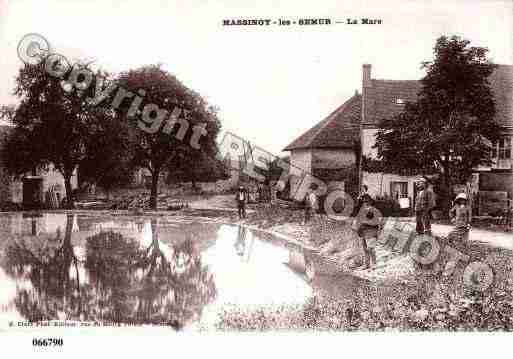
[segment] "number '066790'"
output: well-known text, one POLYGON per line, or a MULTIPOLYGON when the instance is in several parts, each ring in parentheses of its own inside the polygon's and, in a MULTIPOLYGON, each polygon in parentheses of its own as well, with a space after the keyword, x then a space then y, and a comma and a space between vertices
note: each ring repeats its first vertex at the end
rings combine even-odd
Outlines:
POLYGON ((61 338, 33 338, 32 342, 33 346, 43 347, 62 346, 63 344, 63 339, 61 338))

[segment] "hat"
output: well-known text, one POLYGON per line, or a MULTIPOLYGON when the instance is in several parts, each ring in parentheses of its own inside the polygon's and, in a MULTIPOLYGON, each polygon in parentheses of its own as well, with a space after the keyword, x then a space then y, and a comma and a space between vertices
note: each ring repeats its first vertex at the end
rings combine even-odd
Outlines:
POLYGON ((462 200, 467 200, 467 197, 466 193, 460 193, 456 196, 455 200, 464 199, 462 200))
POLYGON ((364 202, 372 202, 372 199, 370 195, 366 194, 364 195, 363 195, 361 199, 363 203, 364 202))
POLYGON ((420 181, 423 182, 430 184, 431 183, 431 179, 427 177, 421 177, 420 181))

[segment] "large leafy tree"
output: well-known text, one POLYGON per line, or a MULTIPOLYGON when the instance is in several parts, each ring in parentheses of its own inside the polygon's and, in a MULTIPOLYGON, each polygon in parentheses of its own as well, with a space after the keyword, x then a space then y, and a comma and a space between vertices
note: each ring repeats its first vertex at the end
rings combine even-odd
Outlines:
MULTIPOLYGON (((146 168, 150 171, 152 178, 150 200, 150 207, 154 210, 157 206, 158 185, 161 174, 168 172, 172 176, 175 169, 179 171, 186 166, 196 167, 199 171, 192 171, 197 180, 201 181, 201 172, 198 168, 208 161, 197 161, 198 158, 215 157, 217 150, 216 138, 221 126, 215 108, 211 106, 197 93, 187 87, 174 76, 157 65, 150 65, 122 73, 117 77, 117 82, 120 87, 133 94, 144 94, 144 100, 132 119, 127 120, 133 128, 131 145, 133 152, 134 164, 140 167, 146 168), (153 120, 145 121, 144 112, 147 105, 159 108, 158 112, 165 116, 152 115, 153 120), (198 146, 192 146, 195 126, 203 127, 205 135, 198 137, 198 146), (171 117, 177 121, 173 126, 171 117)), ((121 118, 125 118, 129 115, 132 104, 131 100, 122 102, 115 112, 121 118)))
POLYGON ((80 162, 79 175, 80 183, 94 184, 103 188, 109 197, 111 190, 116 187, 125 186, 131 183, 133 176, 134 168, 132 158, 132 153, 130 143, 130 129, 126 123, 117 120, 112 112, 101 109, 100 113, 93 124, 95 136, 89 136, 87 143, 87 152, 85 158, 80 162))
POLYGON ((487 58, 487 48, 470 46, 470 41, 454 36, 449 38, 442 35, 436 42, 433 61, 423 63, 422 67, 426 70, 426 76, 421 80, 422 86, 416 103, 407 103, 403 112, 393 118, 382 120, 376 143, 379 158, 383 167, 396 172, 415 170, 426 173, 438 173, 445 190, 450 190, 452 184, 467 181, 473 170, 477 165, 486 165, 491 163, 489 142, 498 139, 501 129, 494 119, 495 106, 488 78, 496 67, 487 58))
MULTIPOLYGON (((72 205, 72 188, 71 179, 81 162, 86 158, 91 139, 104 134, 102 123, 109 118, 106 108, 91 105, 87 99, 94 96, 95 78, 104 78, 104 74, 93 76, 89 87, 75 87, 70 83, 50 74, 43 62, 36 65, 27 64, 21 68, 17 77, 14 93, 19 99, 18 105, 14 107, 3 108, 1 115, 12 124, 13 128, 3 147, 6 167, 15 175, 22 175, 27 172, 39 169, 46 169, 50 165, 62 174, 65 184, 67 202, 68 206, 72 205)), ((62 78, 68 79, 72 71, 72 67, 64 67, 64 63, 54 63, 53 69, 58 68, 62 69, 62 78)), ((77 83, 83 81, 83 76, 77 83)))

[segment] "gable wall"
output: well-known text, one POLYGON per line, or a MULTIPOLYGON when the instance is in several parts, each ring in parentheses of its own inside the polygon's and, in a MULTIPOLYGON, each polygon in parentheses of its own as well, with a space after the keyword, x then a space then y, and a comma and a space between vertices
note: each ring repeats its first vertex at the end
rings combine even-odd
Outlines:
POLYGON ((290 182, 291 194, 298 192, 301 183, 303 172, 312 173, 312 149, 298 149, 296 150, 291 150, 290 163, 291 164, 289 174, 291 175, 290 182))
POLYGON ((347 167, 356 164, 356 155, 353 150, 345 149, 314 149, 312 152, 312 168, 316 169, 320 168, 327 169, 335 169, 347 167))

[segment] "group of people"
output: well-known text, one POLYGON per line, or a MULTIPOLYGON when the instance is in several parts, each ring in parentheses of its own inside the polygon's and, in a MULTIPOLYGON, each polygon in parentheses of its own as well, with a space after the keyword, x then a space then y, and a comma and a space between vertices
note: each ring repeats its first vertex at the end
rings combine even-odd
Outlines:
POLYGON ((241 185, 237 188, 235 199, 237 204, 239 219, 243 219, 246 218, 246 206, 249 201, 262 201, 267 199, 273 201, 273 192, 271 187, 258 184, 256 187, 256 192, 251 192, 247 188, 241 185))
MULTIPOLYGON (((374 245, 377 238, 379 225, 373 218, 373 211, 369 209, 372 205, 373 199, 367 192, 367 188, 364 184, 358 198, 359 211, 357 212, 355 229, 362 240, 365 257, 365 263, 368 269, 376 263, 376 259, 374 245)), ((435 195, 433 191, 432 184, 428 179, 422 178, 417 185, 419 190, 415 204, 416 229, 417 235, 431 235, 431 225, 432 213, 436 205, 435 195)), ((449 212, 449 217, 454 226, 448 237, 448 241, 468 240, 471 225, 472 215, 471 209, 468 205, 468 198, 466 193, 460 193, 455 197, 453 205, 449 212)))
MULTIPOLYGON (((376 213, 372 197, 369 195, 367 186, 363 185, 361 190, 357 199, 356 216, 353 222, 352 228, 357 234, 361 242, 364 254, 365 266, 369 269, 376 264, 375 246, 379 231, 380 223, 376 219, 376 213)), ((415 205, 416 231, 418 235, 427 235, 431 234, 431 225, 432 213, 436 206, 435 196, 432 183, 426 178, 422 178, 418 184, 418 193, 415 205)), ((459 240, 466 240, 468 239, 471 226, 472 214, 471 208, 469 207, 467 194, 460 193, 455 197, 453 205, 449 212, 449 216, 454 227, 448 236, 448 241, 459 240)))
MULTIPOLYGON (((364 184, 357 199, 356 215, 352 227, 362 241, 362 245, 365 255, 365 263, 367 267, 373 266, 376 262, 376 258, 374 246, 379 230, 379 224, 374 217, 376 212, 372 210, 374 204, 372 198, 368 193, 368 187, 364 184)), ((416 231, 418 235, 427 235, 431 234, 431 223, 432 213, 436 205, 435 195, 432 188, 432 184, 427 178, 422 178, 418 184, 418 192, 414 208, 416 220, 416 231)), ((468 204, 468 199, 466 193, 460 193, 455 198, 453 207, 451 209, 449 215, 454 227, 449 236, 449 240, 455 239, 459 240, 468 238, 472 216, 471 210, 468 204)), ((307 192, 304 199, 304 217, 303 224, 306 225, 318 211, 319 201, 314 189, 310 188, 307 192)), ((246 218, 246 204, 248 201, 248 191, 241 185, 236 192, 235 198, 237 203, 238 213, 240 219, 246 218)))
MULTIPOLYGON (((310 189, 307 193, 305 197, 304 204, 304 219, 303 224, 307 224, 318 210, 318 199, 313 189, 310 189)), ((246 206, 249 199, 249 195, 248 190, 242 185, 238 187, 235 196, 235 200, 237 204, 238 213, 239 219, 246 219, 246 206)))
MULTIPOLYGON (((416 231, 418 235, 427 234, 431 234, 431 224, 432 212, 436 205, 435 195, 432 189, 432 183, 423 177, 419 183, 419 191, 415 205, 416 225, 416 231)), ((468 204, 468 198, 466 193, 460 193, 455 197, 453 205, 449 212, 449 217, 454 226, 448 237, 449 240, 464 240, 468 239, 471 226, 472 212, 468 204)))

